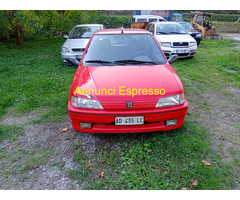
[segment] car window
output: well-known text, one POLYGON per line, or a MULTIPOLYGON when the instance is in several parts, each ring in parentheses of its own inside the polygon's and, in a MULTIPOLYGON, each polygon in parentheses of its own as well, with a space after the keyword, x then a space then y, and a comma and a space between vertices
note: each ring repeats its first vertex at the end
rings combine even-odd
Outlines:
POLYGON ((149 22, 156 22, 158 20, 155 18, 149 18, 149 22))
POLYGON ((189 23, 179 23, 183 26, 185 26, 183 27, 187 30, 194 30, 193 26, 189 23))
POLYGON ((100 29, 100 26, 93 26, 91 27, 76 27, 71 31, 69 35, 69 39, 75 39, 86 38, 90 38, 95 31, 100 29))
POLYGON ((147 19, 145 18, 139 18, 138 17, 137 22, 147 22, 147 19))
POLYGON ((112 65, 110 66, 119 65, 131 65, 135 64, 148 65, 165 64, 166 60, 161 50, 156 42, 150 34, 114 34, 112 35, 94 35, 82 61, 82 65, 87 66, 91 66, 112 65))
POLYGON ((153 24, 150 30, 150 33, 151 31, 154 35, 155 29, 155 24, 153 24))
POLYGON ((146 30, 150 31, 150 29, 152 25, 151 23, 147 25, 146 30))
POLYGON ((184 27, 182 25, 173 23, 168 23, 170 24, 159 24, 157 25, 156 34, 188 34, 184 27))

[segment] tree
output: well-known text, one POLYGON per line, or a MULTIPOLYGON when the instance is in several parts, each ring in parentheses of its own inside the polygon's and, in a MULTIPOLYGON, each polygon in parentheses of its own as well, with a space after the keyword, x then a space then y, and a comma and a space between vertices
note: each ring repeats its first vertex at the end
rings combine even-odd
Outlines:
POLYGON ((5 35, 9 36, 13 35, 15 36, 17 45, 23 45, 23 40, 25 36, 31 36, 44 33, 42 36, 48 36, 57 31, 60 32, 69 32, 75 25, 83 23, 90 23, 94 22, 95 16, 96 18, 97 11, 89 10, 79 10, 81 11, 73 10, 60 11, 54 10, 35 10, 37 11, 31 10, 7 10, 3 11, 0 11, 0 36, 5 35))
POLYGON ((4 12, 3 10, 3 15, 7 21, 8 25, 7 27, 8 29, 8 34, 12 32, 16 37, 17 41, 17 45, 23 45, 24 28, 24 24, 30 17, 29 12, 31 11, 25 11, 9 10, 5 10, 4 12))

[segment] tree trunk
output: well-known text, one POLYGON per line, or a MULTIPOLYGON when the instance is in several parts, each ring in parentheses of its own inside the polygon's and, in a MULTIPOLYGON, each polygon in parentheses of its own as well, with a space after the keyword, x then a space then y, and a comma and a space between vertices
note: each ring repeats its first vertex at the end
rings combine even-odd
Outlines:
POLYGON ((24 24, 22 21, 22 24, 16 24, 16 34, 17 40, 16 44, 19 45, 23 45, 23 32, 24 24))

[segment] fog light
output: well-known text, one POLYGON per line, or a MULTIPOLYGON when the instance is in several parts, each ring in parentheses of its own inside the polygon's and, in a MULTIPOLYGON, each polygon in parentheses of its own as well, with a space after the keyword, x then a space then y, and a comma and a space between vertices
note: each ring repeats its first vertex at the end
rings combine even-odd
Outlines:
POLYGON ((173 126, 177 124, 177 119, 172 119, 174 120, 167 120, 165 123, 166 126, 173 126))
POLYGON ((88 123, 80 122, 80 127, 83 129, 91 129, 92 128, 92 124, 90 123, 88 123))

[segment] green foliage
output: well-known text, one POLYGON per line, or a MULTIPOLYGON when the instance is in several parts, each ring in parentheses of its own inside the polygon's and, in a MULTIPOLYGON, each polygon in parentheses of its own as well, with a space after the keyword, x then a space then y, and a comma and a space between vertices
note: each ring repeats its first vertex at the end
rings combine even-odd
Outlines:
POLYGON ((16 26, 19 24, 23 24, 24 37, 49 36, 55 32, 59 32, 68 33, 75 25, 80 24, 92 23, 96 17, 97 11, 87 10, 68 10, 64 11, 50 10, 17 10, 11 11, 0 11, 0 18, 1 16, 0 25, 0 36, 5 36, 9 37, 12 35, 16 35, 16 26))
POLYGON ((104 24, 106 28, 117 28, 122 26, 126 28, 130 28, 131 26, 131 16, 122 16, 112 15, 108 15, 98 14, 97 19, 96 17, 95 22, 100 24, 104 24))

